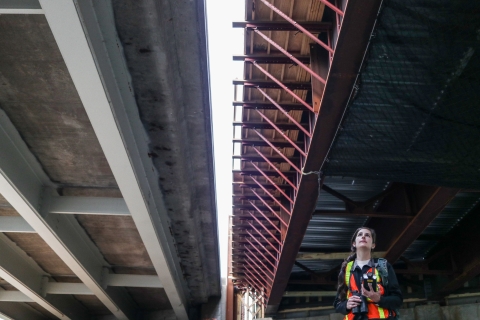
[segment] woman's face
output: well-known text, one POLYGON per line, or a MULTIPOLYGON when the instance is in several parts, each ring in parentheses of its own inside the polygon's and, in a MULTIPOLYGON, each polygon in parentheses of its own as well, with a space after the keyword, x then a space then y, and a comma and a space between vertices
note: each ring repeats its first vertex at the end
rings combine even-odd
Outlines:
POLYGON ((352 245, 356 248, 367 248, 368 250, 372 250, 375 246, 374 242, 373 244, 373 239, 371 231, 368 229, 363 229, 363 228, 358 231, 354 244, 352 245))

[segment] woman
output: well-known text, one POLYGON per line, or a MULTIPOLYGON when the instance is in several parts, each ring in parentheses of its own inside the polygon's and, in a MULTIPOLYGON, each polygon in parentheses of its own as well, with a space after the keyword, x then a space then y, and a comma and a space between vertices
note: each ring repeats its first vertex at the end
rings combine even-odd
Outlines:
POLYGON ((388 319, 395 319, 397 310, 402 304, 403 299, 395 273, 391 265, 383 259, 372 259, 372 252, 375 247, 376 239, 376 235, 374 229, 364 228, 360 228, 355 231, 351 241, 353 254, 348 257, 343 263, 339 274, 337 295, 334 304, 336 311, 345 315, 345 320, 388 319))

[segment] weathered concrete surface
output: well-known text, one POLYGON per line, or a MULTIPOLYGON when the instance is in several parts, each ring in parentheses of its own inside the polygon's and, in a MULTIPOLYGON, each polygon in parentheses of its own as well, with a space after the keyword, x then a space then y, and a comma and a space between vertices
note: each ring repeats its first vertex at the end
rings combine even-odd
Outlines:
POLYGON ((193 304, 207 302, 209 296, 220 294, 220 279, 214 190, 211 127, 205 30, 203 1, 193 1, 113 0, 117 30, 123 46, 128 67, 132 78, 133 88, 142 121, 150 139, 150 154, 159 173, 159 183, 165 198, 171 221, 171 230, 176 241, 183 271, 190 289, 193 304))
POLYGON ((46 172, 53 181, 66 185, 104 187, 116 186, 116 183, 86 114, 44 15, 0 15, 0 106, 7 114, 31 150, 39 160, 46 172))

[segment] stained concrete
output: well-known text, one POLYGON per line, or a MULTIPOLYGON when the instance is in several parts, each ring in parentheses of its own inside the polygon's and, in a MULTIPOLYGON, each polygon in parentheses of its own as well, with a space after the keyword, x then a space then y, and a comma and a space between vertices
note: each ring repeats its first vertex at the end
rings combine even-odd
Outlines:
POLYGON ((4 110, 42 166, 52 181, 67 185, 105 187, 117 185, 92 128, 46 20, 43 15, 0 15, 0 72, 0 108, 4 110))
POLYGON ((192 1, 114 0, 113 4, 118 35, 122 43, 142 121, 150 139, 150 155, 159 173, 159 184, 163 193, 171 221, 171 230, 176 241, 182 268, 190 290, 193 303, 205 303, 210 295, 220 295, 218 249, 216 224, 209 94, 205 36, 205 22, 202 10, 203 1, 192 1))

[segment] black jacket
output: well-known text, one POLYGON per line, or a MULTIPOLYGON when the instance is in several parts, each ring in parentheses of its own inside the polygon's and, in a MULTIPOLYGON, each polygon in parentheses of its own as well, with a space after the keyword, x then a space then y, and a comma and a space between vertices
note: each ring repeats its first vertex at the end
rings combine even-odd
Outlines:
MULTIPOLYGON (((385 292, 378 303, 378 306, 382 308, 391 310, 400 308, 403 302, 403 298, 398 282, 396 275, 392 266, 387 262, 388 278, 388 284, 385 288, 384 286, 385 292)), ((334 302, 334 305, 336 312, 346 315, 351 311, 346 309, 347 300, 340 300, 337 292, 337 296, 334 302)), ((361 276, 369 270, 372 266, 370 262, 361 269, 357 266, 355 261, 353 268, 355 269, 352 271, 358 275, 357 279, 361 279, 361 276)), ((375 258, 375 263, 377 260, 375 258)))

